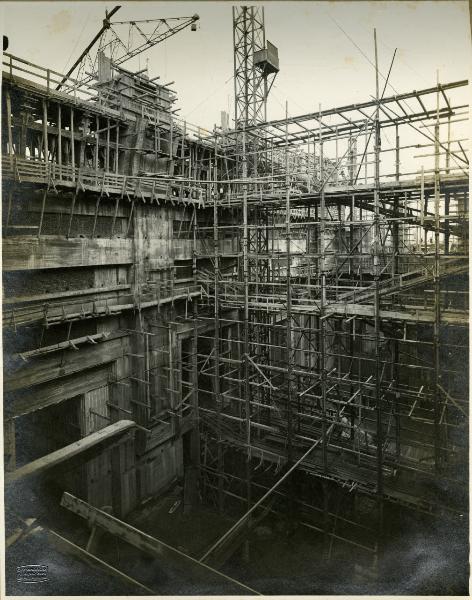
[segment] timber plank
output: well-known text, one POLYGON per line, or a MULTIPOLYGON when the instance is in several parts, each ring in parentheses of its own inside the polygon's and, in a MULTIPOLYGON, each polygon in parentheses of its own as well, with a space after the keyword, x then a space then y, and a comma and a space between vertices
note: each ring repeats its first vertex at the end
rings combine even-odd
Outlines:
POLYGON ((71 444, 27 464, 12 472, 5 473, 5 483, 8 484, 23 478, 39 473, 71 458, 94 447, 115 436, 120 435, 135 426, 134 421, 126 420, 122 420, 114 423, 71 444))
POLYGON ((92 239, 80 238, 69 239, 53 236, 46 236, 39 239, 32 236, 14 236, 3 239, 3 267, 4 271, 26 270, 56 268, 65 268, 85 266, 99 266, 119 264, 132 264, 132 240, 122 238, 104 239, 96 238, 92 239))

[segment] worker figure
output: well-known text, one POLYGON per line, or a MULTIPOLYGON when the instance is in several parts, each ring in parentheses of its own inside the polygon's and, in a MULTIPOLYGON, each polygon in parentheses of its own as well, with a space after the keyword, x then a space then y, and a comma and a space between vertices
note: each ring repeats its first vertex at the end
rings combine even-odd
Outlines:
POLYGON ((350 426, 348 418, 344 415, 341 420, 341 424, 342 428, 341 433, 341 440, 346 441, 350 440, 350 426))

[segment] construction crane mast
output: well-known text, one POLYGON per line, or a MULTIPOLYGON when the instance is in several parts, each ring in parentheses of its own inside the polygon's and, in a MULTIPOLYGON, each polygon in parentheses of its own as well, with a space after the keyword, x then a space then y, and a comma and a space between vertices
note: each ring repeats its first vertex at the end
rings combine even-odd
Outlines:
POLYGON ((236 125, 254 125, 267 119, 266 104, 269 91, 279 70, 278 51, 274 45, 266 41, 264 19, 264 8, 259 6, 235 6, 233 10, 234 73, 235 89, 235 115, 236 125))
MULTIPOLYGON (((264 8, 259 6, 234 6, 233 11, 234 76, 235 96, 235 125, 236 129, 253 125, 267 120, 267 98, 279 69, 278 49, 265 39, 264 8)), ((256 174, 258 170, 258 159, 253 159, 248 164, 249 169, 256 174)), ((254 152, 253 144, 251 141, 251 148, 254 152)), ((257 156, 257 150, 253 156, 257 156)))

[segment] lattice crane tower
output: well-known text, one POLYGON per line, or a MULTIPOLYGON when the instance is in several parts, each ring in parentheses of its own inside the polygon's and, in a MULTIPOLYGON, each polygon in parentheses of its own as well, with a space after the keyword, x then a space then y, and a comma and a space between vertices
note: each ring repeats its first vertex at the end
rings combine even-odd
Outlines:
MULTIPOLYGON (((279 69, 278 49, 265 39, 264 8, 257 6, 235 6, 233 10, 234 73, 235 97, 235 129, 252 126, 267 120, 266 110, 267 98, 279 69)), ((251 160, 253 171, 257 172, 257 160, 251 160)), ((250 146, 254 145, 252 140, 250 146)))

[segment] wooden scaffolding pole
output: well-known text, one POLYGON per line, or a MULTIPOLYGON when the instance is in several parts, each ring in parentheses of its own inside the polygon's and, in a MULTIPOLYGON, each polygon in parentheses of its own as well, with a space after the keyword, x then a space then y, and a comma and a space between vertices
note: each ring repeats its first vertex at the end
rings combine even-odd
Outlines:
POLYGON ((376 424, 377 480, 378 526, 378 539, 380 544, 382 539, 383 531, 383 442, 382 419, 382 398, 381 379, 382 375, 380 355, 381 350, 380 341, 380 280, 381 272, 380 257, 381 239, 379 206, 380 184, 380 132, 379 109, 380 104, 377 38, 376 29, 374 29, 375 65, 376 106, 375 117, 375 140, 374 144, 375 166, 374 211, 374 252, 373 265, 375 289, 374 298, 375 356, 375 392, 376 424))
POLYGON ((220 312, 219 299, 220 289, 219 285, 220 281, 220 259, 219 242, 217 189, 218 185, 217 176, 217 135, 215 128, 214 139, 214 149, 215 153, 213 171, 213 229, 214 271, 214 333, 213 348, 214 366, 213 381, 216 405, 217 407, 217 428, 218 432, 217 447, 217 467, 219 475, 218 480, 218 510, 223 513, 223 504, 224 500, 223 487, 224 480, 223 477, 224 468, 223 457, 223 448, 221 436, 222 422, 221 418, 222 400, 220 384, 220 312))

